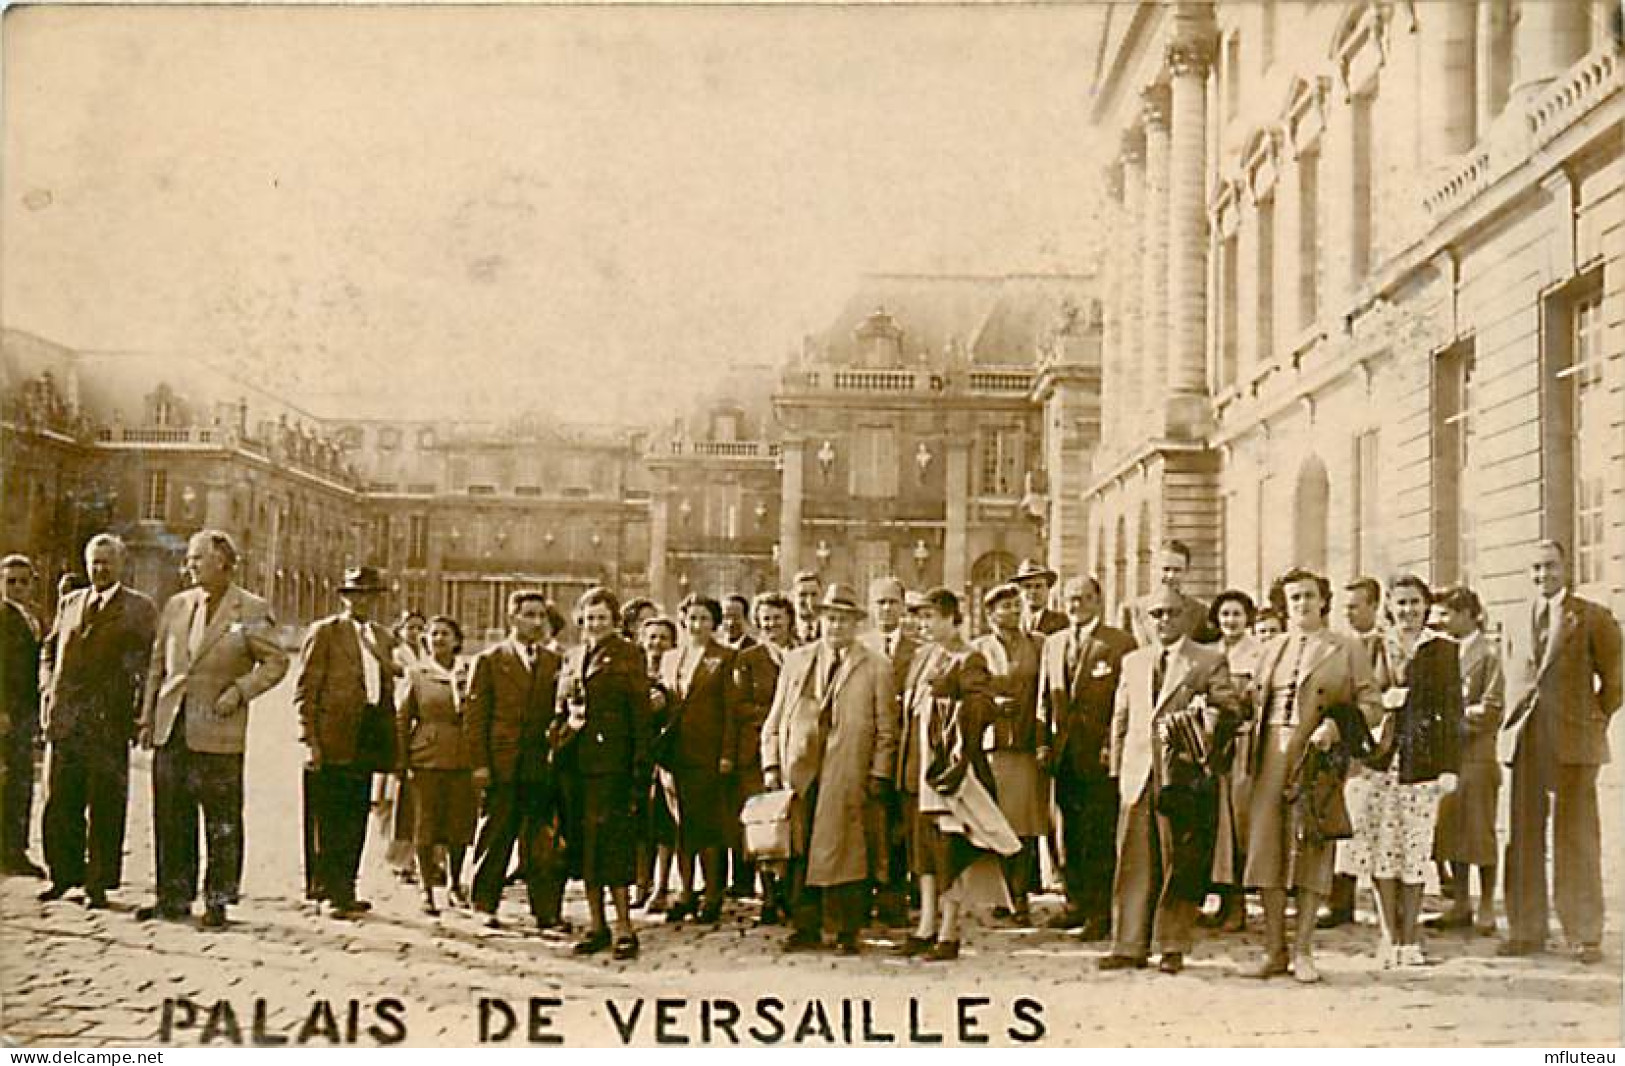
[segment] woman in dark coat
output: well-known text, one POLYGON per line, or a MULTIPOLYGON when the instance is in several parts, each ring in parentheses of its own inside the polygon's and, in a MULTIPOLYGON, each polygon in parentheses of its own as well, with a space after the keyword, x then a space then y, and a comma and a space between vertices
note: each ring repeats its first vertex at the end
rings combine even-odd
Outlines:
POLYGON ((576 955, 592 954, 613 946, 615 959, 636 958, 639 944, 631 926, 629 888, 637 881, 636 842, 649 764, 649 689, 641 650, 619 633, 617 598, 608 590, 597 586, 582 595, 576 608, 584 642, 569 652, 560 698, 561 744, 573 748, 571 760, 577 779, 576 824, 573 828, 580 874, 585 883, 591 921, 589 934, 573 948, 576 955), (617 924, 613 938, 607 925, 604 890, 607 886, 614 903, 617 924))
POLYGON ((1384 967, 1425 965, 1416 930, 1427 869, 1431 860, 1440 796, 1455 791, 1463 704, 1457 645, 1424 627, 1433 596, 1421 578, 1407 574, 1390 583, 1388 601, 1394 624, 1385 635, 1385 650, 1378 678, 1385 713, 1376 753, 1365 761, 1370 772, 1370 796, 1363 830, 1351 851, 1355 867, 1344 872, 1369 875, 1374 882, 1383 924, 1383 942, 1378 956, 1384 967))
MULTIPOLYGON (((670 771, 662 767, 652 767, 647 789, 647 813, 640 826, 643 849, 639 862, 640 878, 639 901, 633 905, 646 907, 649 913, 664 913, 669 908, 668 885, 677 850, 676 792, 670 771)), ((670 618, 650 617, 641 624, 639 635, 640 648, 644 655, 648 675, 650 736, 657 739, 664 732, 669 712, 669 695, 659 679, 664 655, 677 645, 677 627, 670 618)), ((688 872, 680 870, 682 891, 688 895, 688 872)))
POLYGON ((669 922, 696 915, 701 924, 714 924, 720 920, 724 889, 724 857, 738 813, 732 807, 733 754, 737 751, 737 726, 732 713, 734 651, 715 640, 713 635, 721 620, 720 603, 710 598, 692 594, 679 605, 679 619, 684 635, 682 645, 665 655, 661 679, 670 696, 669 718, 662 755, 675 777, 678 797, 680 862, 689 870, 698 859, 704 878, 704 901, 701 907, 690 892, 666 913, 669 922))
POLYGON ((402 754, 402 777, 409 777, 413 806, 413 841, 426 914, 439 914, 435 893, 437 878, 436 849, 445 849, 446 878, 453 903, 466 904, 460 877, 464 854, 474 835, 475 800, 464 736, 463 688, 454 671, 463 636, 456 620, 438 615, 428 623, 426 638, 429 653, 407 669, 406 690, 397 712, 398 749, 402 754))

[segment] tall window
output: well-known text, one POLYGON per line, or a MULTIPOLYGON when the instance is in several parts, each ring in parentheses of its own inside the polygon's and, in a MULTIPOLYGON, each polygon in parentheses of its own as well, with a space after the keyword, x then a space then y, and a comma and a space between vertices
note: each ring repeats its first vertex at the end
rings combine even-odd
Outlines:
POLYGON ((377 516, 374 529, 374 554, 376 565, 387 568, 390 564, 390 550, 391 520, 388 514, 377 516))
POLYGON ((408 541, 408 566, 419 567, 426 565, 428 540, 428 521, 425 515, 414 514, 409 516, 408 541))
POLYGON ((1241 45, 1239 33, 1232 33, 1225 44, 1224 57, 1225 97, 1225 121, 1233 120, 1239 112, 1241 93, 1242 72, 1241 67, 1241 45))
POLYGON ((1275 3, 1267 1, 1261 5, 1260 47, 1261 51, 1260 71, 1268 71, 1275 61, 1277 30, 1277 7, 1275 3))
POLYGON ((1297 313, 1297 324, 1300 329, 1307 329, 1317 319, 1319 308, 1318 192, 1319 174, 1319 154, 1315 151, 1307 151, 1299 155, 1297 163, 1299 201, 1297 313))
POLYGON ((1373 246, 1373 218, 1372 214, 1374 173, 1373 164, 1373 112, 1374 94, 1361 94, 1351 100, 1352 143, 1351 148, 1352 184, 1348 209, 1352 211, 1351 243, 1349 248, 1351 279, 1356 282, 1363 280, 1370 272, 1373 246))
POLYGON ((1022 454, 1023 442, 1019 430, 1011 428, 982 429, 980 436, 980 494, 986 496, 1001 496, 1012 497, 1021 493, 1023 486, 1022 454))
POLYGON ((1608 576, 1605 499, 1609 469, 1608 417, 1604 385, 1602 293, 1600 272, 1594 272, 1551 299, 1548 317, 1548 361, 1552 374, 1544 446, 1553 463, 1545 482, 1547 512, 1551 517, 1552 535, 1571 544, 1574 583, 1580 587, 1605 583, 1608 576))
POLYGON ((1274 357, 1274 313, 1273 308, 1275 219, 1274 202, 1272 198, 1259 201, 1256 210, 1257 257, 1255 263, 1247 264, 1247 268, 1254 270, 1257 278, 1256 290, 1256 306, 1251 309, 1256 323, 1256 350, 1254 354, 1254 368, 1266 367, 1274 357))
POLYGON ((1237 277, 1238 255, 1238 238, 1233 235, 1223 239, 1220 247, 1219 360, 1221 388, 1234 383, 1238 375, 1238 284, 1237 277))
POLYGON ((1434 365, 1434 465, 1433 492, 1435 581, 1472 584, 1475 574, 1476 540, 1476 494, 1478 487, 1475 464, 1473 391, 1476 363, 1473 341, 1463 341, 1442 354, 1434 365))
POLYGON ((853 435, 850 483, 853 496, 869 499, 888 499, 896 496, 898 489, 897 431, 889 427, 859 427, 853 435))
POLYGON ((1354 568, 1357 573, 1372 573, 1381 571, 1380 530, 1380 442, 1378 431, 1373 429, 1359 434, 1354 440, 1355 496, 1353 509, 1354 527, 1354 568))
POLYGON ((166 515, 167 503, 167 471, 161 470, 147 471, 142 501, 142 519, 146 521, 163 521, 166 515))

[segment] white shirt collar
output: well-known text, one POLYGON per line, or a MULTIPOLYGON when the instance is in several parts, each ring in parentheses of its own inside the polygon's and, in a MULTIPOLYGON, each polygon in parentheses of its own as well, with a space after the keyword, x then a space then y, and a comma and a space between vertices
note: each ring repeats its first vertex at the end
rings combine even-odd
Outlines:
POLYGON ((1099 626, 1101 620, 1098 613, 1090 622, 1082 626, 1072 624, 1071 627, 1080 639, 1090 639, 1099 626))
POLYGON ((92 587, 90 596, 87 603, 95 603, 100 607, 105 607, 121 587, 121 582, 116 582, 103 591, 99 592, 92 587))

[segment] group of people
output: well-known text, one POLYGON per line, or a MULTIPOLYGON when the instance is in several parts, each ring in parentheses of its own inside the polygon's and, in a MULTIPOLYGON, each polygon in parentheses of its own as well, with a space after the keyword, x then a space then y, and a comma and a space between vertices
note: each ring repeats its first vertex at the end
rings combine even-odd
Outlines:
MULTIPOLYGON (((974 605, 946 587, 915 594, 887 577, 858 592, 803 572, 788 593, 687 597, 671 612, 594 587, 573 604, 574 643, 559 609, 539 590, 510 594, 505 638, 466 658, 458 620, 409 612, 392 628, 374 618, 387 583, 374 567, 349 568, 338 592, 345 607, 306 631, 293 693, 302 737, 305 894, 341 919, 367 912, 355 889, 378 778, 389 781, 391 857, 420 883, 426 913, 440 913, 439 889, 495 926, 505 885, 521 880, 538 930, 562 931, 565 883, 584 882, 590 921, 575 953, 637 957, 633 911, 715 925, 729 897, 759 898, 758 923, 789 925, 784 950, 858 953, 865 925, 897 928, 893 951, 935 962, 957 959, 968 916, 1029 925, 1044 862, 1065 886, 1065 908, 1046 923, 1110 945, 1100 969, 1182 971, 1200 925, 1220 934, 1245 927, 1252 894, 1262 909, 1266 949, 1248 973, 1317 982, 1314 931, 1351 921, 1359 879, 1373 887, 1383 967, 1422 966, 1422 887, 1434 866, 1451 905, 1426 925, 1494 935, 1498 885, 1507 909, 1503 955, 1545 950, 1551 895, 1566 938, 1585 962, 1600 959, 1603 912, 1596 782, 1609 718, 1621 703, 1620 630, 1607 609, 1569 592, 1564 550, 1553 541, 1533 547, 1531 602, 1506 611, 1496 640, 1477 595, 1465 586, 1436 591, 1415 575, 1351 581, 1342 591, 1346 629, 1331 627, 1332 584, 1303 567, 1281 575, 1262 604, 1234 589, 1205 604, 1182 591, 1191 553, 1175 540, 1159 550, 1156 587, 1108 623, 1098 580, 1060 575, 1029 560, 974 605), (777 797, 788 847, 770 852, 749 848, 742 818, 754 797, 777 797), (1503 858, 1496 825, 1502 766, 1510 767, 1510 818, 1503 858), (980 609, 986 632, 967 640, 967 613, 980 609), (1548 893, 1547 826, 1551 825, 1556 879, 1548 893)), ((157 893, 137 917, 189 921, 199 892, 199 817, 207 847, 201 927, 222 928, 242 880, 243 755, 249 704, 289 671, 267 604, 231 581, 237 554, 228 535, 208 530, 191 538, 185 564, 194 584, 162 607, 121 583, 124 545, 104 534, 86 546, 87 587, 65 595, 45 636, 26 605, 33 567, 20 555, 0 560, 0 696, 6 731, 0 857, 8 873, 41 873, 26 856, 35 723, 51 747, 44 835, 49 901, 78 888, 93 909, 120 883, 130 743, 151 748, 157 893)))

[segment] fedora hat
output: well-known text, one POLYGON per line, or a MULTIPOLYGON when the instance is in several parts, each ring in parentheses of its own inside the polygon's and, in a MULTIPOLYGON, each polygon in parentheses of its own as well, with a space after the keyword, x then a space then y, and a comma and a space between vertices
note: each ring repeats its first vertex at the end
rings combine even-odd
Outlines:
POLYGON ((343 581, 338 590, 341 593, 383 593, 388 590, 381 573, 375 566, 352 566, 345 569, 343 581))
POLYGON ((844 612, 860 617, 866 616, 866 611, 859 600, 855 589, 848 585, 840 583, 833 583, 826 588, 818 606, 819 612, 844 612))
POLYGON ((1034 560, 1029 558, 1021 561, 1010 581, 1019 585, 1034 579, 1043 579, 1047 585, 1053 585, 1058 578, 1057 573, 1034 560))

